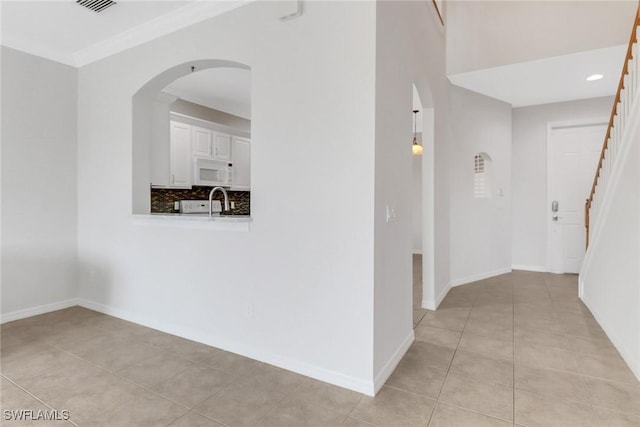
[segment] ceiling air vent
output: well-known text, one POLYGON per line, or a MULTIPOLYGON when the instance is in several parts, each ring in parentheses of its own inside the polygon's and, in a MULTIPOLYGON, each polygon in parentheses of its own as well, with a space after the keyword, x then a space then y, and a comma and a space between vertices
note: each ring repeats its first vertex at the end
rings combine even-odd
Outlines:
POLYGON ((77 0, 78 4, 91 10, 99 13, 99 12, 103 11, 116 3, 115 1, 109 0, 77 0))

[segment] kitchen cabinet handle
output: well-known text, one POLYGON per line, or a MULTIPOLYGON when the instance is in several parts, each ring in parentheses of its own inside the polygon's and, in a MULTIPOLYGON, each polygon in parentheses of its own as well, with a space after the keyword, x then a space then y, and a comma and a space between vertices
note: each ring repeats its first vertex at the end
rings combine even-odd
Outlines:
POLYGON ((173 174, 172 173, 171 178, 172 184, 175 184, 175 175, 173 174))

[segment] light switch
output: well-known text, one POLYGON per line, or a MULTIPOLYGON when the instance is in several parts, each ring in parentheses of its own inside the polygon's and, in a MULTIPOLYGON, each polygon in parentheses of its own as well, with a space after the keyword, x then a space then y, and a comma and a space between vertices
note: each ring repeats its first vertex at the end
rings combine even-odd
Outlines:
POLYGON ((390 222, 396 218, 396 215, 395 208, 388 205, 386 205, 386 222, 390 222))

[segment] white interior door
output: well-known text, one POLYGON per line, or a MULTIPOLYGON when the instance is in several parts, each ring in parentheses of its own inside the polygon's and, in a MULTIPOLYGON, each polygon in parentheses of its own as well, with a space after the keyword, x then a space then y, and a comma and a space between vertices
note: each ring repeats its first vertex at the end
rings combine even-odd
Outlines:
POLYGON ((548 203, 547 207, 549 236, 549 270, 554 273, 579 273, 584 256, 586 240, 584 210, 585 202, 590 192, 606 131, 606 125, 602 124, 587 125, 567 127, 551 127, 548 142, 548 203), (557 201, 557 210, 552 206, 557 201))

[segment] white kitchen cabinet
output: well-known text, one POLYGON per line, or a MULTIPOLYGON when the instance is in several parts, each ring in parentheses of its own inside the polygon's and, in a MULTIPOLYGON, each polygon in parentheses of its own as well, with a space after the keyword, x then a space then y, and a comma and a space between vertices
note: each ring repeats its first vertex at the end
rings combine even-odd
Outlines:
POLYGON ((191 185, 191 126, 182 123, 171 121, 170 130, 171 130, 170 143, 170 173, 169 186, 182 187, 191 185))
POLYGON ((227 161, 231 161, 232 157, 232 151, 231 136, 223 133, 213 132, 212 158, 216 160, 227 161))
POLYGON ((250 189, 251 167, 250 169, 251 159, 250 140, 237 137, 232 137, 232 147, 233 181, 232 190, 249 191, 250 189))
POLYGON ((231 136, 227 134, 217 132, 201 127, 191 125, 192 131, 192 152, 193 156, 207 158, 224 161, 231 161, 231 136))
POLYGON ((151 110, 151 114, 150 147, 150 179, 151 185, 159 187, 165 187, 169 185, 171 176, 170 167, 170 138, 171 134, 170 125, 170 104, 176 101, 177 97, 160 92, 154 100, 151 110))
POLYGON ((192 152, 194 156, 207 158, 211 157, 212 151, 212 136, 213 132, 208 129, 195 126, 191 126, 192 128, 192 133, 193 143, 192 152))

